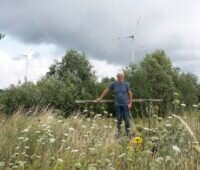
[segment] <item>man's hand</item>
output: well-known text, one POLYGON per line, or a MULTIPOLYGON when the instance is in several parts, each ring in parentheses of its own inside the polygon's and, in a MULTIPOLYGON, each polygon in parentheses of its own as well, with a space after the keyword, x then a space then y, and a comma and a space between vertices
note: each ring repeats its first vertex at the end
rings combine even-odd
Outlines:
POLYGON ((128 109, 131 109, 132 105, 132 103, 128 103, 128 109))
POLYGON ((102 98, 100 97, 96 99, 95 98, 95 102, 100 102, 101 99, 102 101, 102 98))

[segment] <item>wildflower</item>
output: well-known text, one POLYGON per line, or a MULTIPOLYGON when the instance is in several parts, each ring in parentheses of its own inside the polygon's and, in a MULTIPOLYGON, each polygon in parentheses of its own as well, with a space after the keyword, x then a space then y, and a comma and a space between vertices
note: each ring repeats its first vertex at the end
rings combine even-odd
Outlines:
POLYGON ((181 103, 181 107, 186 107, 186 105, 187 104, 181 103))
POLYGON ((85 129, 87 127, 84 125, 82 125, 82 128, 85 129))
POLYGON ((49 141, 50 143, 54 143, 55 142, 55 138, 50 138, 49 141))
POLYGON ((195 108, 199 107, 195 104, 191 105, 195 108))
POLYGON ((67 137, 70 135, 67 133, 65 133, 64 136, 67 137))
POLYGON ((56 160, 61 163, 63 162, 63 160, 59 158, 56 160))
POLYGON ((61 142, 65 143, 67 141, 65 140, 61 140, 61 142))
POLYGON ((109 127, 105 125, 104 124, 104 128, 107 129, 109 127))
POLYGON ((106 164, 107 163, 109 163, 112 162, 108 159, 105 159, 106 164))
POLYGON ((0 162, 0 167, 6 166, 5 165, 5 163, 4 162, 0 162))
POLYGON ((68 132, 72 132, 76 130, 72 127, 71 127, 67 129, 70 131, 68 132))
POLYGON ((22 131, 20 132, 25 133, 29 132, 29 131, 28 127, 27 129, 25 129, 22 131))
POLYGON ((165 124, 165 127, 170 128, 173 126, 170 124, 165 124))
POLYGON ((27 137, 25 137, 23 141, 24 142, 28 141, 30 139, 27 137))
POLYGON ((89 111, 86 109, 82 112, 85 113, 89 111))
POLYGON ((130 144, 141 145, 142 143, 142 138, 140 137, 134 137, 130 142, 130 144))
POLYGON ((59 119, 60 120, 57 120, 58 123, 62 123, 63 121, 59 119))
POLYGON ((127 153, 122 153, 122 154, 117 157, 120 158, 121 158, 125 156, 126 154, 127 153))
POLYGON ((39 134, 40 132, 41 131, 36 131, 36 134, 39 134))
POLYGON ((19 146, 16 146, 15 149, 18 150, 19 150, 19 146))
POLYGON ((75 150, 71 150, 71 153, 77 153, 78 151, 78 149, 73 149, 75 150))
POLYGON ((69 150, 70 148, 71 147, 67 147, 66 149, 65 147, 65 150, 69 150))
POLYGON ((26 150, 30 149, 30 146, 26 146, 24 147, 26 150))
POLYGON ((90 151, 94 151, 96 149, 94 148, 89 148, 90 151))
POLYGON ((173 151, 175 151, 175 153, 180 153, 181 151, 179 147, 175 145, 172 146, 173 151))
POLYGON ((19 137, 18 140, 24 140, 24 137, 19 137))
POLYGON ((158 141, 159 138, 155 136, 152 136, 151 139, 151 141, 158 141))
POLYGON ((168 116, 168 119, 173 119, 173 117, 172 116, 168 116))
POLYGON ((161 164, 163 161, 164 160, 163 157, 158 157, 156 160, 157 163, 161 164))
POLYGON ((166 155, 165 160, 165 162, 171 161, 172 160, 170 156, 168 155, 166 155))

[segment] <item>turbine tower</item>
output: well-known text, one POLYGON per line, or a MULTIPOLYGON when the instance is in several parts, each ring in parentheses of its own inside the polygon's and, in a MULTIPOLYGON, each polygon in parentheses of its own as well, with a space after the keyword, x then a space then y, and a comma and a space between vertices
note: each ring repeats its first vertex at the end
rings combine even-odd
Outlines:
POLYGON ((30 52, 25 53, 22 55, 25 59, 25 74, 24 79, 26 83, 28 80, 28 64, 29 64, 28 60, 31 52, 33 48, 32 48, 28 51, 30 52))

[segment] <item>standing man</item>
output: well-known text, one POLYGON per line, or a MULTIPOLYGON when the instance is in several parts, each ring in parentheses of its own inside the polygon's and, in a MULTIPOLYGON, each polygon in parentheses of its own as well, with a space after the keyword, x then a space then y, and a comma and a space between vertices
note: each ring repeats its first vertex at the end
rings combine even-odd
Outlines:
POLYGON ((98 99, 96 99, 97 102, 103 99, 104 95, 105 97, 111 90, 114 94, 114 105, 117 118, 117 125, 118 133, 120 133, 121 123, 122 119, 124 119, 125 123, 125 128, 127 136, 129 133, 130 126, 129 119, 130 115, 129 114, 129 110, 132 106, 132 93, 130 89, 130 87, 128 83, 124 81, 124 72, 122 71, 118 71, 116 76, 117 80, 109 85, 109 87, 105 89, 101 95, 98 99))

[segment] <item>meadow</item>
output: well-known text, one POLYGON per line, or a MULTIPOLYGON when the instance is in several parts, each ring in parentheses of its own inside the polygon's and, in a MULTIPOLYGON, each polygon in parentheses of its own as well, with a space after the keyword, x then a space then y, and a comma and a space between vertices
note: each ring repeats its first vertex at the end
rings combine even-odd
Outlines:
MULTIPOLYGON (((86 117, 81 113, 73 113, 70 117, 66 118, 57 115, 55 110, 51 109, 45 109, 39 112, 35 110, 31 116, 27 116, 27 111, 19 110, 11 116, 5 116, 2 112, 0 115, 0 170, 12 169, 29 170, 75 170, 79 169, 86 170, 148 170, 160 169, 169 170, 196 170, 200 169, 200 149, 199 145, 200 137, 200 112, 197 110, 174 115, 170 115, 165 118, 158 117, 157 115, 152 115, 151 119, 142 118, 131 119, 131 132, 135 136, 127 137, 123 131, 121 135, 116 137, 116 120, 112 117, 103 117, 100 113, 92 117, 86 117)), ((124 123, 121 128, 124 130, 124 123)))

